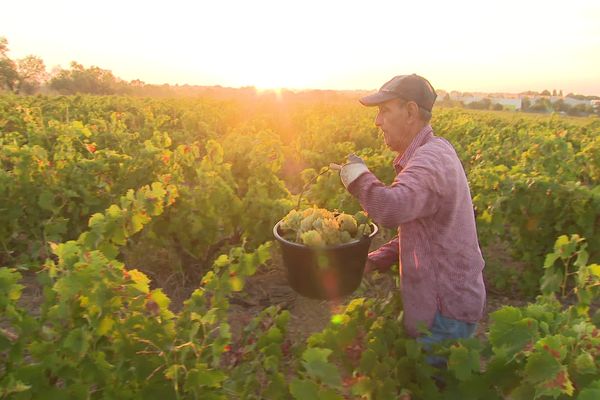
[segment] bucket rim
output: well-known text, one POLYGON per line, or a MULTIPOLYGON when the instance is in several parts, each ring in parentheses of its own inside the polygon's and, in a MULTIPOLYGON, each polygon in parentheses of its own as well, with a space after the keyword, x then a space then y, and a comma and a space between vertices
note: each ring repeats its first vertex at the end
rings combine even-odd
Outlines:
POLYGON ((279 234, 278 229, 283 220, 280 220, 274 225, 273 230, 273 234, 276 239, 282 243, 294 247, 306 249, 332 250, 337 249, 341 249, 349 247, 353 247, 366 241, 371 241, 374 236, 378 233, 379 228, 374 222, 369 222, 373 229, 370 235, 362 238, 360 240, 336 245, 330 245, 318 247, 311 247, 285 239, 279 234))

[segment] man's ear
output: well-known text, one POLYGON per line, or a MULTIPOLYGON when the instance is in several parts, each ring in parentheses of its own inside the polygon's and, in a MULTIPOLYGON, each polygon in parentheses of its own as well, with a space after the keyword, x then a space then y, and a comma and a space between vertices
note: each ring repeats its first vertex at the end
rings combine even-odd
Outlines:
POLYGON ((408 120, 411 122, 415 121, 419 119, 419 106, 414 102, 411 101, 406 104, 406 108, 408 113, 408 120))

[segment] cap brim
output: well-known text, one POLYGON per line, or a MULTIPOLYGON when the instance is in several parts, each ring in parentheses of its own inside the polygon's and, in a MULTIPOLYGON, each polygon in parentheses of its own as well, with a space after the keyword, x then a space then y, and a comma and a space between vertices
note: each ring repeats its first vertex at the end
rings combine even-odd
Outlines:
POLYGON ((396 94, 391 92, 379 92, 360 98, 359 101, 362 105, 369 106, 376 106, 388 101, 400 97, 396 94))

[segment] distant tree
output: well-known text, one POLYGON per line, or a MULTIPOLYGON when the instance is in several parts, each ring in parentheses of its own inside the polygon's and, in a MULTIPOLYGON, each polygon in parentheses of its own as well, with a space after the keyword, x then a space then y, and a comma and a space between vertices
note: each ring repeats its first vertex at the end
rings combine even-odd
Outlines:
POLYGON ((528 111, 533 112, 539 112, 544 113, 549 111, 553 109, 549 100, 545 98, 538 98, 533 105, 529 107, 528 111))
POLYGON ((563 97, 563 93, 562 88, 559 92, 559 96, 562 97, 563 97))
POLYGON ((552 94, 547 90, 545 90, 541 92, 540 95, 545 96, 549 96, 552 94))
POLYGON ((528 97, 524 97, 522 100, 521 105, 521 110, 525 112, 529 111, 529 109, 531 105, 531 101, 528 97))
POLYGON ((567 112, 569 115, 578 116, 582 116, 587 115, 593 112, 593 111, 592 107, 582 103, 580 104, 575 105, 567 112))
POLYGON ((504 109, 503 105, 499 103, 495 103, 494 105, 493 103, 492 110, 500 111, 504 109))
POLYGON ((8 56, 7 54, 9 50, 8 47, 8 42, 6 38, 0 36, 0 90, 7 90, 14 91, 18 76, 16 65, 8 56))
POLYGON ((449 93, 445 93, 441 99, 436 100, 435 105, 436 103, 436 107, 453 107, 464 108, 464 104, 462 101, 456 100, 451 99, 449 93))
POLYGON ((0 37, 0 57, 7 57, 6 54, 9 51, 8 46, 8 42, 6 38, 4 37, 0 37))
POLYGON ((146 85, 145 82, 142 81, 138 79, 137 79, 130 81, 130 86, 134 87, 135 88, 142 88, 146 85))
POLYGON ((556 97, 557 95, 556 89, 553 89, 552 94, 552 96, 556 97))
POLYGON ((92 66, 86 69, 80 64, 73 61, 69 70, 63 69, 58 72, 50 81, 50 88, 57 91, 62 94, 66 94, 85 93, 102 95, 107 94, 113 94, 124 91, 126 84, 114 76, 111 71, 92 66))
POLYGON ((577 100, 596 100, 600 99, 600 97, 598 96, 592 95, 588 96, 584 95, 570 93, 566 96, 577 100))
POLYGON ((48 76, 45 65, 42 59, 36 56, 30 55, 17 61, 17 68, 18 78, 16 90, 18 93, 31 94, 37 91, 42 84, 46 81, 48 76))
POLYGON ((559 99, 553 103, 552 104, 552 109, 557 112, 564 112, 568 113, 570 111, 571 107, 561 98, 562 99, 559 99))
POLYGON ((565 104, 564 100, 560 99, 552 103, 552 109, 557 112, 564 111, 562 110, 565 105, 565 104))
POLYGON ((475 101, 470 103, 466 106, 467 108, 483 110, 491 109, 491 99, 487 98, 485 98, 479 101, 475 101))

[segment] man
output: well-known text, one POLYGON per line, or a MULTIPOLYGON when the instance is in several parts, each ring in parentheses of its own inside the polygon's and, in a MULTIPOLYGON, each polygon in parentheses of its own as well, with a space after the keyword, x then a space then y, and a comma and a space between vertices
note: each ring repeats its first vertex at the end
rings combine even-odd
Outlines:
POLYGON ((398 237, 369 254, 366 271, 385 270, 399 261, 404 314, 404 325, 407 332, 426 344, 426 348, 433 342, 472 336, 478 320, 482 317, 485 300, 485 290, 482 274, 484 263, 478 242, 471 196, 463 167, 452 145, 445 139, 435 136, 429 123, 433 105, 437 96, 431 84, 421 76, 413 74, 397 76, 384 84, 378 92, 360 99, 361 104, 380 108, 374 123, 382 130, 386 145, 399 154, 392 162, 397 174, 391 186, 386 186, 373 175, 363 161, 355 155, 349 156, 348 163, 340 167, 340 177, 347 190, 358 199, 362 207, 378 225, 397 229, 398 237), (421 326, 429 329, 431 335, 421 336, 421 326))

